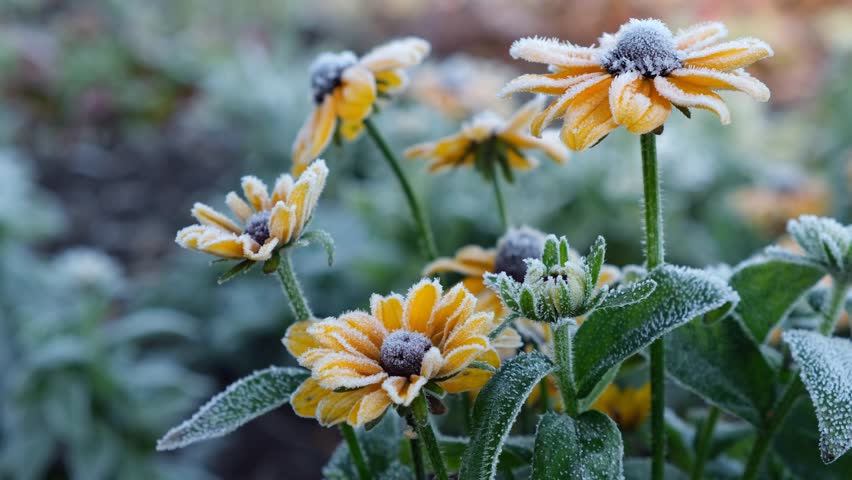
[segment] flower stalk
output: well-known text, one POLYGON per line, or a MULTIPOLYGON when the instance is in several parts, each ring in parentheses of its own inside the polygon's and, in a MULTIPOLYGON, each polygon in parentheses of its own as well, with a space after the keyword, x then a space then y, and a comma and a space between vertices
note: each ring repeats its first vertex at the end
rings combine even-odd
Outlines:
POLYGON ((363 121, 367 131, 379 149, 396 176, 403 190, 410 208, 412 216, 420 232, 422 247, 430 260, 437 258, 437 250, 432 232, 423 212, 423 210, 417 198, 409 181, 405 175, 398 160, 381 133, 369 117, 363 121))
POLYGON ((578 416, 577 394, 573 376, 572 361, 572 335, 573 321, 566 320, 555 329, 554 336, 555 354, 557 366, 556 375, 558 385, 561 393, 566 414, 572 417, 578 416))
POLYGON ((448 480, 448 476, 446 468, 428 413, 427 402, 425 396, 425 392, 421 392, 412 403, 412 411, 414 419, 414 424, 419 441, 423 443, 429 456, 435 474, 435 478, 439 480, 448 480))
MULTIPOLYGON (((785 388, 784 392, 774 408, 767 413, 768 422, 760 431, 748 459, 742 480, 752 480, 756 478, 772 439, 789 414, 796 401, 804 391, 804 385, 797 371, 793 371, 793 378, 785 388)), ((830 336, 842 310, 849 284, 836 279, 829 302, 829 306, 819 330, 824 335, 830 336)))
MULTIPOLYGON (((663 229, 660 186, 656 150, 656 133, 647 133, 640 136, 644 192, 646 268, 650 270, 664 263, 663 242, 663 229)), ((664 421, 665 397, 664 342, 662 337, 653 342, 650 348, 651 402, 652 454, 652 480, 660 480, 664 479, 665 445, 665 425, 664 421)))
POLYGON ((280 263, 277 271, 284 291, 288 299, 296 321, 305 321, 311 319, 313 315, 308 304, 292 266, 292 262, 288 251, 283 250, 279 253, 280 257, 280 263))
POLYGON ((370 471, 367 465, 363 453, 353 428, 344 422, 340 428, 342 434, 345 440, 352 459, 355 465, 360 480, 371 480, 371 475, 370 471))
POLYGON ((700 480, 703 478, 705 465, 708 458, 713 435, 720 412, 719 407, 711 406, 701 426, 698 436, 696 448, 696 458, 692 468, 691 477, 692 480, 700 480))

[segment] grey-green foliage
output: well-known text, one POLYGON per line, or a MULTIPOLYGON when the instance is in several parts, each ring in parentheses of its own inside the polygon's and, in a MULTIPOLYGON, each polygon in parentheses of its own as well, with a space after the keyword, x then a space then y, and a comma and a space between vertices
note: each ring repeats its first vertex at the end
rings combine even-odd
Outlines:
POLYGON ((669 333, 665 338, 667 373, 682 385, 698 394, 707 401, 758 426, 763 424, 766 412, 771 408, 775 400, 776 376, 756 344, 750 339, 737 321, 729 316, 710 325, 698 318, 669 333))
POLYGON ((58 469, 72 479, 206 478, 207 473, 183 460, 157 457, 153 449, 158 432, 187 411, 209 387, 206 379, 185 369, 177 351, 197 330, 194 319, 167 309, 136 312, 110 319, 113 302, 130 287, 113 260, 92 250, 70 250, 52 260, 41 259, 23 246, 9 243, 0 246, 0 329, 3 333, 0 378, 2 416, 0 420, 0 478, 39 479, 50 469, 58 469))
POLYGON ((701 270, 665 265, 652 270, 648 277, 656 283, 656 287, 649 297, 639 302, 620 307, 599 309, 592 313, 580 327, 573 339, 574 370, 578 396, 582 397, 588 394, 611 367, 651 344, 657 338, 696 317, 736 303, 738 299, 737 294, 720 279, 701 270))
POLYGON ((805 292, 814 286, 825 273, 822 269, 801 257, 788 254, 759 255, 744 262, 736 267, 730 279, 730 284, 739 293, 741 300, 734 313, 757 343, 762 343, 776 325, 786 317, 805 292))
POLYGON ((462 459, 459 480, 471 480, 492 479, 495 474, 500 452, 512 426, 526 399, 532 390, 553 368, 551 361, 539 352, 520 354, 506 362, 478 394, 472 415, 474 429, 462 459))
POLYGON ((606 415, 596 411, 588 411, 574 418, 554 413, 547 413, 541 417, 537 430, 531 476, 532 480, 563 479, 567 480, 616 479, 623 478, 622 459, 624 451, 620 432, 614 422, 606 415))
POLYGON ((790 347, 794 360, 799 367, 801 377, 809 393, 815 409, 820 431, 820 450, 823 462, 827 464, 834 461, 852 447, 852 341, 845 338, 830 338, 817 333, 799 330, 793 330, 783 333, 783 339, 790 347))
POLYGON ((486 273, 484 279, 487 286, 498 294, 505 305, 516 315, 542 322, 555 323, 564 319, 585 315, 596 308, 612 308, 637 302, 647 297, 653 290, 655 285, 652 279, 633 283, 611 294, 608 286, 596 289, 604 259, 606 245, 603 237, 598 237, 586 257, 574 258, 566 238, 549 235, 545 242, 544 251, 540 259, 526 259, 527 268, 523 282, 518 282, 502 271, 498 274, 486 273))
POLYGON ((805 215, 789 222, 787 228, 789 232, 806 253, 806 259, 823 266, 829 273, 842 278, 850 278, 852 274, 852 226, 844 226, 832 218, 818 217, 810 215, 805 215))
POLYGON ((230 385, 203 405, 192 417, 166 433, 157 443, 157 450, 170 450, 184 447, 193 443, 226 435, 249 421, 289 402, 292 393, 311 375, 304 369, 272 366, 263 370, 255 372, 230 385))

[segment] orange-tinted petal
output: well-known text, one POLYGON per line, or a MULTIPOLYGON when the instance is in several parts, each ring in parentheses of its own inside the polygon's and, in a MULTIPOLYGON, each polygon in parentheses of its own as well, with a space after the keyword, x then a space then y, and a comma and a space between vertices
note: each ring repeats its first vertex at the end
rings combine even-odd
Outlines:
POLYGON ((384 296, 373 294, 370 300, 371 311, 373 316, 380 321, 389 332, 403 328, 403 298, 397 294, 392 294, 388 296, 384 296))
POLYGON ((674 104, 685 107, 693 107, 700 108, 712 111, 718 115, 722 124, 726 124, 730 123, 730 113, 722 98, 707 88, 698 86, 678 79, 673 77, 656 77, 654 80, 654 86, 659 93, 674 104))
POLYGON ((727 28, 721 22, 708 22, 697 24, 684 30, 679 31, 674 38, 676 49, 682 52, 687 52, 705 48, 719 42, 723 38, 727 35, 727 28))
POLYGON ((391 399, 384 390, 377 388, 375 390, 362 396, 358 402, 352 408, 348 416, 347 421, 352 426, 357 427, 365 425, 380 417, 391 403, 391 399))
POLYGON ((306 331, 316 320, 308 320, 294 323, 288 328, 282 341, 289 352, 295 357, 300 357, 306 350, 314 348, 319 348, 320 344, 306 331))
POLYGON ((767 86, 743 70, 737 70, 730 72, 724 72, 712 69, 694 68, 682 68, 671 72, 670 77, 676 78, 680 81, 687 82, 699 87, 704 87, 715 90, 735 90, 743 92, 747 94, 758 101, 764 102, 769 100, 770 96, 770 92, 767 86))
POLYGON ((298 133, 292 149, 292 159, 293 163, 292 172, 295 176, 301 174, 310 163, 322 153, 331 141, 336 125, 335 101, 333 95, 326 95, 322 103, 314 109, 298 133))
POLYGON ((432 334, 428 329, 429 321, 442 292, 440 282, 423 279, 411 288, 406 298, 403 316, 403 327, 408 330, 423 333, 429 338, 432 334))
POLYGON ((761 59, 773 56, 774 52, 770 46, 763 41, 753 38, 744 38, 722 43, 689 53, 682 63, 688 67, 713 69, 727 71, 745 67, 761 59))
POLYGON ((560 133, 563 142, 572 150, 583 150, 593 145, 611 131, 618 127, 612 116, 609 100, 609 94, 608 90, 612 81, 610 76, 603 81, 597 84, 571 102, 560 133))
POLYGON ((654 130, 664 123, 671 111, 671 105, 669 101, 659 95, 653 87, 652 80, 646 78, 635 71, 617 76, 610 87, 609 96, 609 102, 614 121, 623 126, 632 133, 643 134, 654 130))

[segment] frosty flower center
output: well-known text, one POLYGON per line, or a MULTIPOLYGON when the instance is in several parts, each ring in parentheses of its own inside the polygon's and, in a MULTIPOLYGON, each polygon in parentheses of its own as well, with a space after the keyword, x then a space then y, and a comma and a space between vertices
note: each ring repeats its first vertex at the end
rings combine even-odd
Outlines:
POLYGON ((425 355, 433 346, 430 340, 424 335, 416 332, 402 331, 395 331, 385 338, 381 348, 381 365, 384 371, 392 376, 401 376, 406 377, 420 373, 422 361, 425 355))
POLYGON ((250 217, 249 217, 246 223, 244 232, 253 238, 258 244, 263 245, 270 236, 269 222, 270 218, 270 212, 265 211, 256 213, 250 217))
POLYGON ((601 66, 611 74, 615 76, 630 72, 637 72, 648 78, 667 75, 676 69, 682 66, 681 59, 677 51, 671 31, 661 22, 654 20, 633 20, 622 28, 618 33, 615 46, 601 57, 601 66))
POLYGON ((342 82, 342 75, 345 70, 356 63, 357 59, 353 53, 349 52, 343 52, 339 53, 325 53, 319 56, 310 67, 310 72, 311 86, 315 103, 319 104, 324 100, 325 96, 333 92, 342 82))
POLYGON ((524 260, 528 258, 541 258, 544 247, 544 237, 540 232, 527 228, 510 230, 499 243, 495 260, 495 273, 505 272, 509 276, 519 282, 523 282, 527 267, 524 260))

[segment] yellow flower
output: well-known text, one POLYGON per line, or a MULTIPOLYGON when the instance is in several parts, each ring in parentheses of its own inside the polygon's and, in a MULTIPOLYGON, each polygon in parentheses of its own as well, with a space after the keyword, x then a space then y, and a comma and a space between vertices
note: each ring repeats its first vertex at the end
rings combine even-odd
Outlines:
POLYGON ((336 131, 347 141, 356 138, 363 128, 363 122, 373 111, 373 106, 378 96, 387 96, 403 89, 408 83, 407 74, 402 70, 419 64, 428 55, 430 47, 426 40, 411 37, 393 41, 378 47, 359 59, 352 52, 324 53, 315 60, 310 69, 311 85, 316 106, 298 133, 292 149, 293 173, 300 174, 311 160, 320 155, 328 145, 336 131))
POLYGON ((592 408, 606 414, 616 422, 620 429, 625 431, 635 429, 647 416, 650 410, 651 394, 650 382, 639 388, 624 387, 623 389, 614 384, 610 384, 593 404, 592 408))
POLYGON ((442 138, 436 141, 415 145, 404 152, 407 158, 426 158, 431 159, 429 170, 434 172, 453 167, 466 166, 490 167, 476 165, 479 150, 489 142, 494 141, 495 155, 505 155, 505 161, 511 168, 524 170, 532 168, 537 165, 536 159, 524 153, 530 150, 540 150, 557 163, 563 163, 567 160, 568 152, 558 139, 556 132, 545 132, 543 138, 538 138, 527 133, 533 119, 541 110, 544 104, 544 97, 537 97, 524 105, 507 120, 490 111, 483 112, 464 125, 459 133, 442 138))
POLYGON ((311 218, 319 197, 324 187, 328 171, 324 161, 320 159, 315 161, 299 177, 296 182, 288 173, 279 176, 270 195, 267 187, 258 177, 248 176, 241 178, 245 201, 234 192, 227 193, 226 203, 235 216, 239 218, 239 223, 203 203, 196 203, 192 209, 192 215, 201 223, 186 227, 177 232, 176 241, 182 247, 201 251, 225 258, 258 261, 268 260, 276 249, 286 246, 299 239, 311 218))
POLYGON ((388 296, 372 295, 370 313, 355 311, 320 321, 299 322, 289 328, 284 339, 285 345, 303 366, 311 370, 312 376, 302 384, 290 400, 297 415, 316 418, 324 426, 346 422, 354 426, 364 425, 380 417, 389 406, 409 406, 427 383, 433 382, 448 392, 456 393, 480 388, 492 376, 489 371, 469 367, 476 359, 497 368, 500 360, 487 338, 493 327, 493 314, 476 311, 476 297, 461 285, 457 285, 444 295, 439 282, 424 279, 412 287, 405 298, 394 293, 388 296))
POLYGON ((764 42, 753 38, 722 42, 727 33, 725 25, 715 22, 696 25, 675 35, 659 20, 640 20, 632 19, 614 35, 607 34, 600 38, 600 47, 582 47, 552 39, 524 38, 515 42, 510 49, 511 56, 532 62, 548 64, 552 73, 522 75, 505 86, 501 94, 508 95, 518 92, 534 92, 558 97, 549 107, 535 117, 531 125, 531 132, 538 137, 542 129, 558 118, 564 119, 560 137, 571 150, 583 150, 593 145, 620 125, 635 134, 648 133, 661 127, 671 112, 671 106, 702 108, 716 113, 724 125, 730 123, 730 114, 723 100, 714 90, 739 90, 759 101, 767 101, 771 94, 765 85, 745 72, 744 67, 773 54, 773 50, 764 42))

